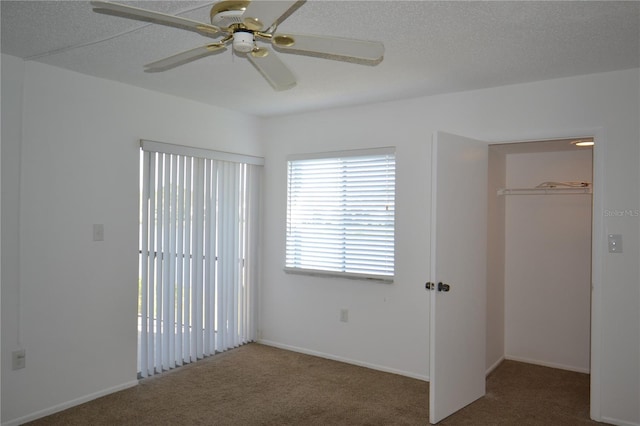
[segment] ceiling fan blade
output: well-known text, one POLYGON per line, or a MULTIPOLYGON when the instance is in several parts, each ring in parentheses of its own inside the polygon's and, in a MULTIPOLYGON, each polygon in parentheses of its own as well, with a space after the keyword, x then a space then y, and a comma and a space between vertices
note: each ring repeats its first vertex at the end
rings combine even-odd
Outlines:
POLYGON ((297 83, 294 75, 289 69, 278 57, 274 52, 266 48, 261 48, 247 54, 247 57, 250 61, 260 72, 267 81, 271 84, 274 89, 279 91, 288 89, 292 87, 297 83))
POLYGON ((102 1, 91 1, 94 11, 100 13, 113 14, 122 17, 175 27, 185 28, 206 35, 214 35, 220 32, 219 28, 210 24, 205 23, 189 19, 144 9, 134 7, 117 3, 102 1))
POLYGON ((264 31, 268 29, 289 9, 299 0, 290 0, 286 1, 282 0, 275 1, 261 0, 254 0, 249 3, 243 15, 243 23, 250 29, 254 31, 264 31))
POLYGON ((325 36, 277 33, 272 38, 272 44, 278 48, 284 50, 288 50, 322 54, 347 58, 376 61, 382 59, 384 52, 384 46, 381 42, 377 42, 344 38, 325 36))
POLYGON ((155 72, 164 71, 186 63, 218 52, 225 49, 225 44, 221 43, 213 43, 208 45, 199 47, 182 52, 154 62, 145 65, 145 72, 155 72))

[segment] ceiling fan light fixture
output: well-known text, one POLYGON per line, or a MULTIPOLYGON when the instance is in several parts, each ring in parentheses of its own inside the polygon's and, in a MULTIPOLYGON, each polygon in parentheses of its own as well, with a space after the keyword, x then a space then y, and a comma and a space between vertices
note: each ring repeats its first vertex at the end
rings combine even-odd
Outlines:
POLYGON ((246 53, 251 52, 254 48, 255 43, 254 40, 254 36, 252 32, 244 31, 236 31, 233 35, 233 47, 235 51, 242 53, 246 53))

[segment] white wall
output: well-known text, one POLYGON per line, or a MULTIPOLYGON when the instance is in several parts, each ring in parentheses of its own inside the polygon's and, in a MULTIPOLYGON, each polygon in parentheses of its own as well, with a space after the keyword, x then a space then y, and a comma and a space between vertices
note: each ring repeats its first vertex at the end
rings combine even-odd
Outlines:
MULTIPOLYGON (((266 142, 265 191, 268 200, 265 206, 265 239, 270 244, 265 257, 261 312, 261 338, 268 343, 387 369, 418 377, 428 377, 428 296, 423 285, 429 275, 429 156, 432 131, 441 130, 496 142, 527 139, 534 140, 581 135, 601 129, 598 142, 602 144, 595 158, 603 164, 602 209, 638 209, 639 151, 639 70, 629 70, 496 88, 267 119, 264 124, 266 142), (288 154, 381 146, 397 146, 398 173, 397 180, 397 278, 393 285, 289 275, 283 273, 286 194, 285 160, 288 154), (350 321, 344 324, 338 320, 341 307, 350 308, 350 321)), ((601 404, 592 408, 594 414, 610 421, 639 424, 640 374, 640 294, 638 236, 640 231, 637 217, 604 217, 604 211, 597 211, 605 232, 623 234, 626 252, 619 254, 604 253, 594 260, 599 273, 594 279, 596 291, 602 290, 596 311, 602 318, 593 343, 600 356, 600 366, 597 372, 601 404)), ((594 244, 607 248, 604 235, 595 235, 594 244)))
MULTIPOLYGON (((1 241, 2 251, 1 292, 2 296, 1 303, 2 344, 0 377, 2 377, 2 402, 7 397, 8 391, 5 387, 5 381, 9 379, 12 374, 7 370, 11 368, 11 351, 17 349, 17 330, 18 270, 17 265, 19 241, 18 234, 19 198, 19 173, 20 143, 22 135, 22 104, 23 74, 24 68, 23 61, 13 57, 2 55, 1 62, 2 84, 1 111, 2 118, 1 135, 1 165, 2 197, 1 224, 2 230, 1 241), (12 324, 12 327, 4 328, 8 324, 12 324)), ((0 409, 0 413, 4 416, 4 410, 0 409)))
POLYGON ((265 207, 265 240, 270 243, 263 262, 264 272, 259 335, 267 343, 422 378, 428 375, 427 351, 428 347, 428 293, 423 286, 428 277, 429 241, 427 216, 429 193, 428 146, 421 137, 429 138, 428 134, 406 134, 388 121, 383 125, 374 117, 370 120, 366 108, 266 120, 265 194, 269 197, 265 207), (286 201, 286 155, 296 153, 317 152, 396 145, 396 276, 393 285, 356 280, 289 275, 283 272, 285 244, 284 240, 286 201), (339 322, 340 308, 349 309, 349 323, 339 322))
POLYGON ((59 69, 2 55, 3 90, 7 81, 15 90, 2 98, 3 128, 2 160, 3 202, 3 229, 20 230, 2 234, 2 423, 13 424, 136 383, 136 338, 138 222, 139 142, 141 138, 261 156, 263 152, 257 138, 257 120, 249 116, 59 69), (11 371, 10 352, 20 347, 26 349, 26 369, 11 371), (96 223, 104 224, 104 242, 92 242, 92 226, 96 223), (7 131, 10 137, 5 139, 4 117, 15 120, 7 131), (13 84, 24 81, 23 95, 13 84), (19 198, 19 222, 16 202, 19 198))
MULTIPOLYGON (((506 195, 505 250, 505 358, 589 373, 590 368, 591 256, 592 199, 590 194, 577 195, 506 195)), ((506 159, 507 171, 506 186, 512 188, 532 188, 545 181, 571 181, 592 182, 592 150, 579 148, 573 151, 509 154, 506 159)))

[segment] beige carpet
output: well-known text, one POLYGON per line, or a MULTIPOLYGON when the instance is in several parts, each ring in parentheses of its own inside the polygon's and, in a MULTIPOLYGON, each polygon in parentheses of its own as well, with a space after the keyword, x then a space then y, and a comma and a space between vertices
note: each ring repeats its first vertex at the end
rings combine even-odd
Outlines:
MULTIPOLYGON (((250 344, 142 381, 140 385, 87 403, 30 423, 35 425, 287 425, 428 425, 428 383, 422 381, 257 344, 250 344)), ((445 425, 577 425, 598 424, 589 420, 589 375, 506 361, 487 378, 487 396, 441 422, 445 425)))

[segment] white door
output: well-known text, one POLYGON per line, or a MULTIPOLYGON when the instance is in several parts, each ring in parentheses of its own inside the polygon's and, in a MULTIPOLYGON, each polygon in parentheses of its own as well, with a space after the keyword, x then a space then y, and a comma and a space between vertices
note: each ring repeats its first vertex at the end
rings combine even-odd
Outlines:
POLYGON ((485 395, 486 296, 487 196, 488 143, 439 132, 435 132, 433 140, 432 165, 431 254, 430 282, 434 288, 430 291, 430 423, 434 424, 481 397, 485 395))

